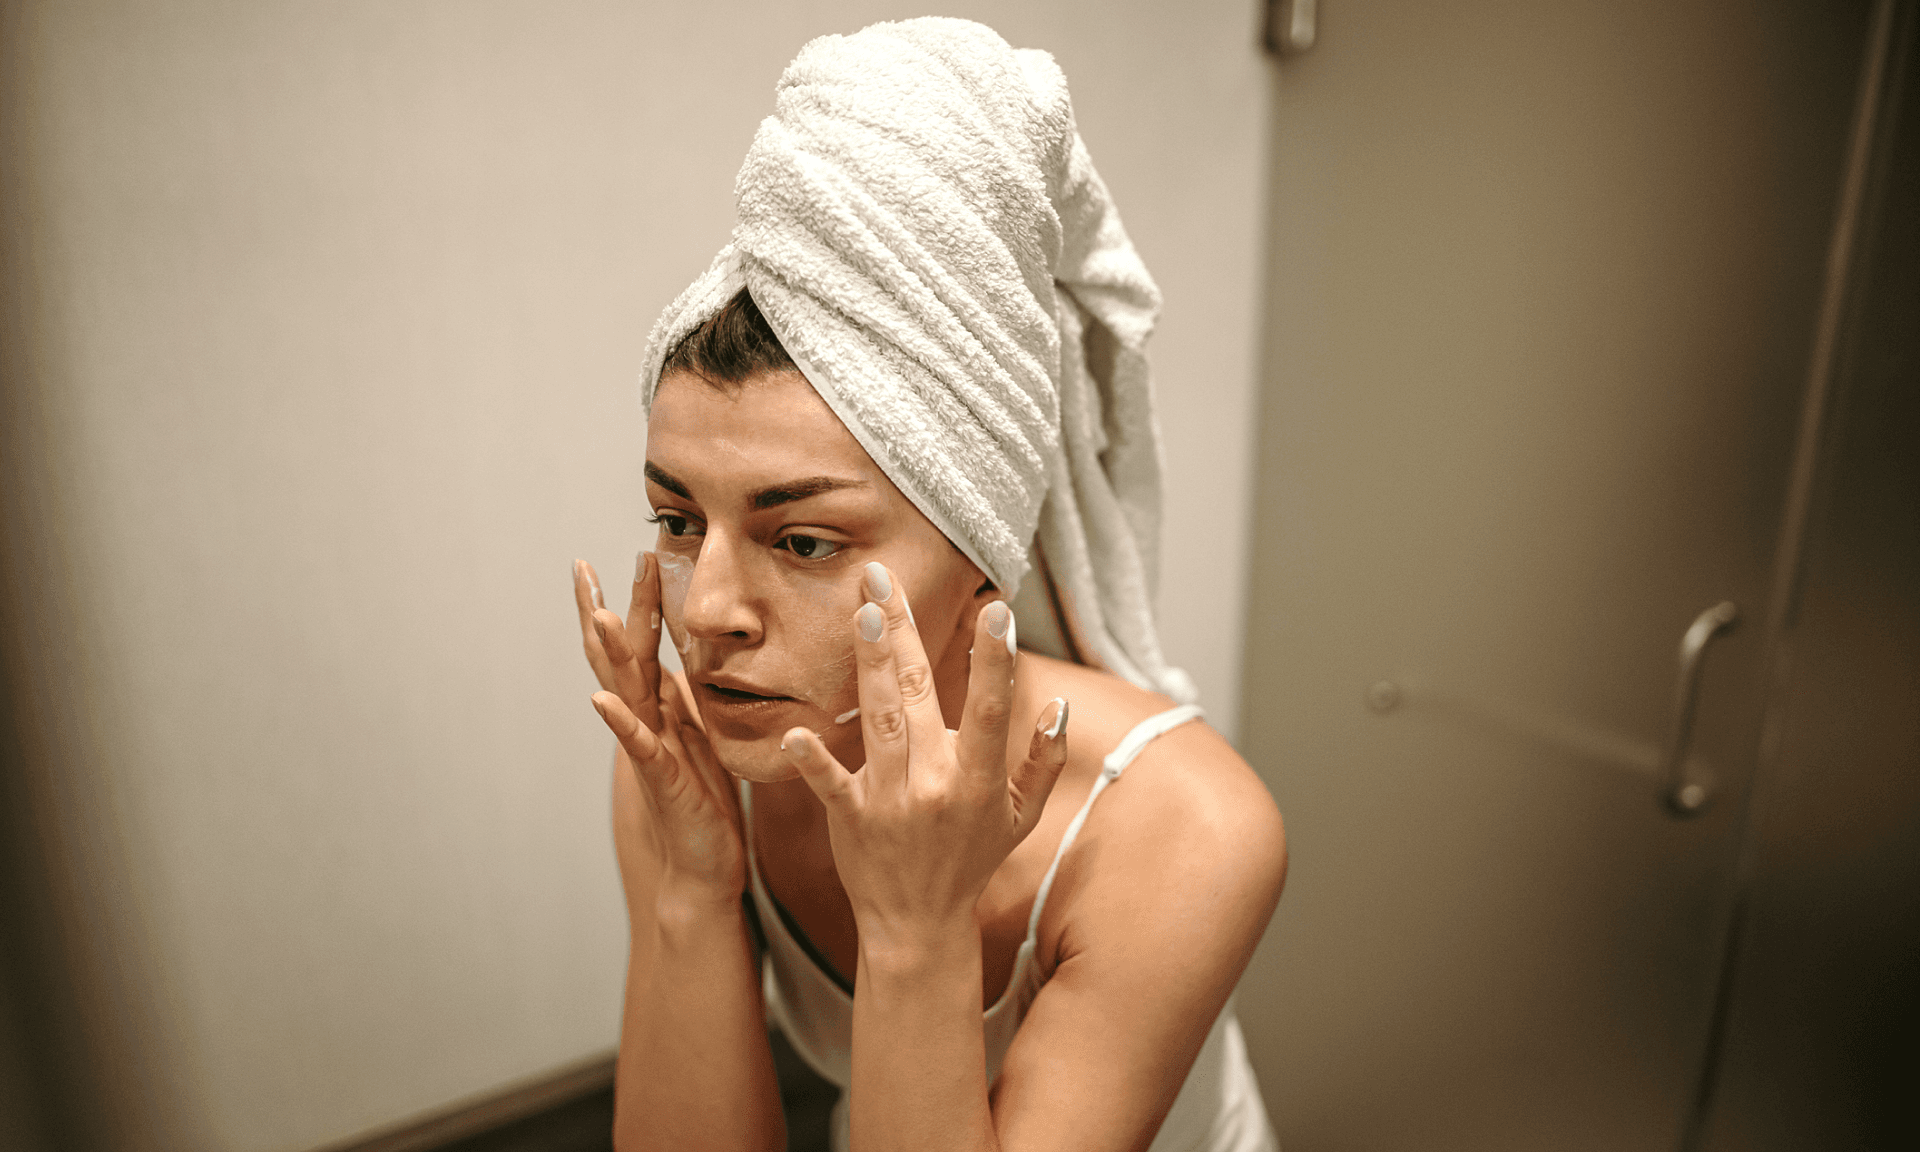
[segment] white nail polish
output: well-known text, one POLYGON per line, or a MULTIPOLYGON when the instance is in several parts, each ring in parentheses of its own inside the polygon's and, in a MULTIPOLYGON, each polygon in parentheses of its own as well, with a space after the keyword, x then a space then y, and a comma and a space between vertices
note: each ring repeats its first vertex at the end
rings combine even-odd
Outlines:
POLYGON ((876 602, 884 603, 891 597, 892 589, 890 578, 884 566, 877 561, 868 563, 865 567, 865 577, 868 592, 876 602))
POLYGON ((1007 614, 1007 627, 1005 640, 1009 656, 1016 656, 1016 622, 1010 609, 1007 614))

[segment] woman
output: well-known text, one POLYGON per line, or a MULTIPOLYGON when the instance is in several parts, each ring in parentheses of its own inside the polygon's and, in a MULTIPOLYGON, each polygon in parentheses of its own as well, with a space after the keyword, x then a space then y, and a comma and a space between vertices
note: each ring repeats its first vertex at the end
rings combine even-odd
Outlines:
POLYGON ((646 483, 660 533, 656 552, 641 556, 626 621, 606 610, 592 570, 576 564, 575 590, 600 713, 619 741, 614 826, 633 933, 617 1088, 616 1139, 622 1148, 780 1149, 785 1140, 766 1022, 844 1092, 835 1117, 835 1146, 862 1149, 1266 1149, 1275 1146, 1228 999, 1277 901, 1285 874, 1284 836, 1272 799, 1232 749, 1174 700, 1192 689, 1160 656, 1149 609, 1158 508, 1157 442, 1142 348, 1159 301, 1074 130, 1063 77, 1043 53, 1013 51, 987 28, 925 19, 814 41, 790 67, 739 177, 735 240, 659 322, 649 356, 646 483), (656 658, 663 625, 680 652, 685 676, 661 674, 656 658))

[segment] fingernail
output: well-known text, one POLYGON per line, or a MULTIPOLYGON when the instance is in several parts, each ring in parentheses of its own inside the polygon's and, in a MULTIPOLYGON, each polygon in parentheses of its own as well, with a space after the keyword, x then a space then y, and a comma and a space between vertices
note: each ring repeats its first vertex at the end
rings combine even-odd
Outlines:
POLYGON ((890 598, 892 590, 891 579, 885 567, 878 562, 869 562, 865 567, 866 588, 875 603, 884 603, 890 598))
POLYGON ((1057 707, 1055 719, 1049 730, 1043 726, 1042 730, 1049 739, 1058 739, 1065 729, 1068 719, 1069 703, 1063 696, 1054 700, 1057 707))
POLYGON ((1009 656, 1016 656, 1016 638, 1017 626, 1010 609, 1007 614, 1007 620, 1005 640, 1009 656))
POLYGON ((642 550, 636 554, 635 577, 636 584, 645 580, 647 570, 646 558, 648 551, 642 550))
POLYGON ((601 590, 592 571, 583 560, 575 559, 574 568, 576 575, 584 579, 588 586, 591 600, 596 608, 604 606, 601 590))
POLYGON ((591 618, 596 634, 604 645, 606 636, 606 631, 604 623, 595 616, 591 618))
POLYGON ((875 604, 869 603, 861 607, 856 614, 856 623, 863 638, 869 642, 877 642, 882 638, 885 628, 884 612, 875 604))
POLYGON ((1004 601, 993 601, 984 609, 986 630, 994 639, 1004 639, 1011 624, 1011 613, 1004 601))

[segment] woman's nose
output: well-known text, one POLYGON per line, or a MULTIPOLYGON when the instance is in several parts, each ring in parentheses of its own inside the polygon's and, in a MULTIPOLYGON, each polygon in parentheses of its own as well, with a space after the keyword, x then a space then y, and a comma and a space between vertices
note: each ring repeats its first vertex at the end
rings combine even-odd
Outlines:
POLYGON ((746 644, 757 642, 763 631, 748 577, 743 549, 751 545, 710 528, 703 543, 689 583, 683 612, 686 629, 693 639, 711 642, 727 638, 746 644))

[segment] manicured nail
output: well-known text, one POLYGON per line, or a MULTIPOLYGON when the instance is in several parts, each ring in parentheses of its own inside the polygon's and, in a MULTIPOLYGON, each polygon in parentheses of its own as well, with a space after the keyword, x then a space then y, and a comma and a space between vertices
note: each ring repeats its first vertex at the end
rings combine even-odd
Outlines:
POLYGON ((1005 640, 1009 656, 1016 656, 1016 638, 1017 626, 1010 610, 1008 610, 1005 640))
POLYGON ((865 567, 866 588, 875 603, 884 603, 890 598, 892 591, 891 579, 885 567, 878 562, 869 562, 865 567))
POLYGON ((885 629, 885 619, 883 611, 875 604, 870 603, 862 606, 856 613, 856 623, 863 638, 869 642, 877 642, 883 637, 885 629))
POLYGON ((989 635, 996 639, 1004 639, 1011 625, 1011 612, 1004 601, 993 601, 983 610, 985 617, 985 625, 989 635))
POLYGON ((635 579, 636 583, 642 582, 646 578, 647 568, 646 560, 647 550, 641 550, 636 554, 635 579))
POLYGON ((595 608, 604 607, 601 590, 592 571, 583 560, 575 560, 575 572, 584 579, 588 586, 591 600, 595 608))
POLYGON ((590 618, 597 636, 604 646, 606 638, 606 631, 604 623, 595 616, 590 618))
POLYGON ((1055 700, 1057 711, 1050 729, 1045 725, 1044 719, 1041 723, 1040 730, 1050 739, 1058 739, 1066 727, 1069 709, 1069 703, 1063 696, 1055 700))

